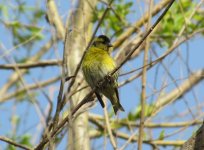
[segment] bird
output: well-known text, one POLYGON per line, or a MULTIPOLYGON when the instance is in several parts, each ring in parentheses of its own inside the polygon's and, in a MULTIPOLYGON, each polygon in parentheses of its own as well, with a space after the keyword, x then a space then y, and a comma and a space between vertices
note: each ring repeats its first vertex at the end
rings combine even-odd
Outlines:
POLYGON ((116 64, 113 58, 111 57, 109 52, 111 47, 114 47, 111 43, 109 38, 105 35, 100 35, 95 38, 94 39, 90 47, 87 51, 82 62, 82 69, 83 75, 85 79, 88 84, 92 89, 96 88, 95 93, 95 94, 101 105, 104 109, 104 103, 102 99, 102 95, 109 99, 112 105, 115 114, 117 114, 118 110, 125 111, 122 105, 120 104, 118 88, 118 81, 117 83, 118 76, 118 72, 114 73, 112 76, 108 74, 110 73, 116 68, 116 64), (107 79, 105 83, 101 85, 100 82, 105 78, 107 79))

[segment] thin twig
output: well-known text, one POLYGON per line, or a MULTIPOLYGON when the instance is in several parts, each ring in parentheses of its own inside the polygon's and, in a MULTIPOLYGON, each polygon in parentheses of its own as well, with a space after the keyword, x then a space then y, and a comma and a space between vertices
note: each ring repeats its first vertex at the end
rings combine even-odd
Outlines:
POLYGON ((112 131, 110 124, 110 122, 107 110, 107 106, 105 104, 104 111, 105 121, 107 130, 110 137, 110 140, 114 150, 118 149, 117 148, 116 142, 113 136, 112 131))
POLYGON ((0 141, 3 141, 9 144, 10 145, 14 145, 12 146, 18 147, 25 150, 32 150, 32 148, 30 148, 22 144, 19 144, 6 137, 0 136, 0 141))
MULTIPOLYGON (((33 90, 38 88, 39 86, 44 87, 48 85, 58 81, 60 78, 61 77, 55 77, 57 78, 53 78, 45 81, 41 81, 39 84, 35 84, 27 85, 27 89, 29 90, 33 90)), ((25 92, 26 89, 24 88, 20 88, 22 89, 19 89, 14 92, 6 94, 0 98, 0 103, 2 103, 9 99, 13 98, 13 97, 17 96, 22 93, 25 92)))
POLYGON ((204 78, 204 70, 199 70, 199 71, 192 73, 187 80, 186 80, 177 88, 173 90, 164 96, 163 96, 157 100, 157 103, 156 103, 153 111, 151 116, 154 116, 159 112, 168 104, 173 102, 183 95, 184 94, 190 89, 194 86, 200 81, 204 78))
MULTIPOLYGON (((147 73, 146 75, 147 71, 147 66, 146 66, 148 63, 148 52, 150 43, 149 38, 148 36, 146 39, 145 46, 146 44, 145 48, 143 60, 143 66, 145 66, 142 71, 142 89, 140 105, 141 105, 140 119, 140 123, 138 139, 138 150, 142 150, 143 136, 144 133, 143 133, 145 118, 145 114, 146 106, 145 108, 146 102, 146 91, 147 73)), ((152 0, 150 0, 149 9, 148 7, 149 13, 149 17, 148 21, 147 28, 149 28, 151 20, 151 12, 153 4, 152 0)))
POLYGON ((0 69, 10 69, 15 70, 15 66, 16 66, 20 69, 26 69, 40 67, 56 66, 61 65, 62 63, 62 61, 54 60, 49 60, 47 61, 31 62, 26 63, 14 64, 2 64, 0 65, 0 69))

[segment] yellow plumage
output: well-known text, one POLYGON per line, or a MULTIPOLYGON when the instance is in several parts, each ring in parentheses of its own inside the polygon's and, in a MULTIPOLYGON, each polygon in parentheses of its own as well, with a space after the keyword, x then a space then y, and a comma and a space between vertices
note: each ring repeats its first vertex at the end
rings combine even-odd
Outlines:
MULTIPOLYGON (((108 52, 110 45, 110 41, 106 36, 102 35, 95 39, 95 40, 93 44, 87 52, 83 60, 82 65, 82 69, 85 79, 89 85, 93 88, 97 86, 99 81, 103 79, 109 73, 114 70, 116 66, 115 62, 108 52)), ((117 82, 118 74, 116 73, 112 76, 113 81, 106 83, 105 86, 104 86, 99 89, 97 89, 96 93, 95 93, 101 104, 104 108, 103 103, 100 94, 101 93, 105 95, 111 102, 113 106, 115 113, 117 113, 118 109, 124 111, 123 107, 122 106, 119 101, 119 97, 117 87, 117 82)))

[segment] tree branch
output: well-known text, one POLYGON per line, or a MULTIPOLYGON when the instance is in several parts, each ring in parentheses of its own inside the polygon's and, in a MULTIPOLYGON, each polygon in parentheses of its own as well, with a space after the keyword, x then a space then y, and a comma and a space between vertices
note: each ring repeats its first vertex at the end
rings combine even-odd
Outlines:
POLYGON ((200 70, 196 72, 189 76, 189 78, 183 82, 180 86, 168 94, 165 95, 158 99, 154 107, 154 109, 152 115, 153 116, 157 114, 162 109, 167 105, 175 101, 185 94, 187 92, 200 81, 204 79, 204 70, 200 70))
MULTIPOLYGON (((198 125, 203 123, 203 121, 197 120, 188 120, 190 121, 180 122, 165 122, 157 123, 147 122, 144 124, 144 128, 178 128, 187 126, 191 126, 198 125)), ((111 123, 113 127, 115 126, 115 124, 119 125, 119 128, 126 127, 129 128, 129 127, 133 127, 138 128, 139 126, 139 124, 134 121, 129 120, 125 118, 125 119, 110 120, 111 123)), ((97 125, 98 127, 97 123, 104 122, 104 118, 102 116, 98 115, 89 114, 89 119, 91 123, 92 121, 92 123, 97 125)), ((112 128, 115 129, 117 129, 118 127, 117 125, 116 128, 112 128)))
POLYGON ((62 65, 62 61, 54 60, 49 60, 47 61, 31 62, 26 63, 12 64, 4 64, 0 65, 0 69, 4 69, 8 70, 6 69, 11 70, 9 69, 15 70, 15 66, 16 67, 19 69, 27 69, 31 68, 42 67, 55 66, 62 65))
POLYGON ((65 35, 65 29, 63 23, 59 14, 54 0, 47 0, 47 14, 49 21, 49 23, 55 27, 56 28, 57 36, 60 39, 64 41, 65 35))
MULTIPOLYGON (((46 81, 43 81, 38 84, 27 85, 27 89, 29 90, 33 90, 38 88, 40 85, 40 87, 44 87, 55 82, 56 82, 61 78, 59 77, 55 77, 57 78, 53 78, 46 81)), ((2 103, 6 101, 7 100, 19 95, 20 94, 26 91, 26 89, 24 88, 20 89, 19 89, 14 92, 6 94, 0 98, 0 103, 2 103)))
POLYGON ((3 141, 7 143, 16 147, 18 147, 22 149, 28 150, 32 150, 32 148, 30 148, 22 144, 19 144, 6 137, 0 136, 0 141, 3 141))

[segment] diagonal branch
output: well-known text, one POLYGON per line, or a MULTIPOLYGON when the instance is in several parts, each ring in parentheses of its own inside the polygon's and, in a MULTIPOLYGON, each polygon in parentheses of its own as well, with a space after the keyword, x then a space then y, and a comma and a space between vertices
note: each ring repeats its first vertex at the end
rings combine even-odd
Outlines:
POLYGON ((204 79, 204 70, 200 70, 196 72, 191 75, 190 76, 187 80, 183 82, 180 86, 168 94, 165 95, 158 99, 154 107, 153 116, 157 114, 162 109, 169 104, 175 101, 179 98, 181 97, 200 81, 204 79))
MULTIPOLYGON (((55 77, 57 78, 53 78, 45 81, 41 81, 39 84, 35 84, 27 85, 27 89, 29 90, 33 90, 38 88, 39 86, 42 87, 48 86, 48 85, 58 81, 59 79, 60 81, 60 77, 55 77)), ((6 94, 0 98, 0 104, 8 100, 9 99, 10 99, 17 96, 26 91, 26 89, 24 88, 20 88, 22 89, 19 89, 14 92, 13 92, 6 94)))

